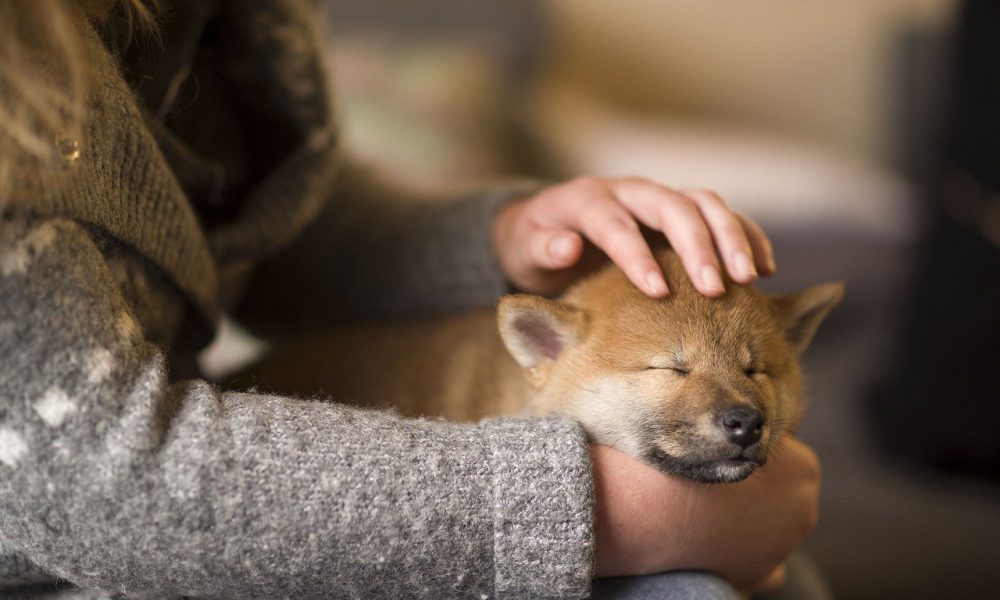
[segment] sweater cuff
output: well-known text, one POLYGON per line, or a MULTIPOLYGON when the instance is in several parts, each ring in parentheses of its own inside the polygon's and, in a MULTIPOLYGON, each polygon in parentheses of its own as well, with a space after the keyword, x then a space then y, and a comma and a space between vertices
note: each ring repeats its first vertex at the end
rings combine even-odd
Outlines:
POLYGON ((579 424, 564 418, 553 417, 544 419, 508 418, 484 421, 482 426, 488 430, 489 450, 492 467, 494 537, 495 587, 498 598, 526 597, 535 598, 584 598, 589 596, 593 564, 593 489, 589 448, 586 436, 579 424))
POLYGON ((519 179, 498 184, 494 187, 479 191, 472 197, 453 205, 444 215, 440 215, 436 227, 440 228, 435 240, 430 241, 431 245, 438 243, 442 247, 432 249, 430 254, 442 263, 433 271, 444 275, 443 279, 437 282, 438 291, 445 291, 457 306, 482 306, 492 304, 498 296, 510 292, 509 285, 493 251, 492 231, 496 214, 508 203, 534 194, 543 186, 541 182, 528 179, 519 179), (457 248, 463 249, 456 253, 457 248))

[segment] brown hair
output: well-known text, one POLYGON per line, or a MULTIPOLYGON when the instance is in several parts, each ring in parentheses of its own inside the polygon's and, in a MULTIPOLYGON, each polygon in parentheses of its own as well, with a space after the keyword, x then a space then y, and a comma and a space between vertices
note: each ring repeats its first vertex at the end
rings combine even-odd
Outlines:
POLYGON ((46 161, 58 150, 56 141, 61 137, 77 139, 84 115, 85 99, 91 76, 80 50, 80 26, 88 22, 104 29, 114 37, 128 43, 139 32, 155 32, 155 0, 36 0, 29 2, 18 0, 0 0, 0 207, 9 188, 11 158, 14 153, 25 154, 46 161))

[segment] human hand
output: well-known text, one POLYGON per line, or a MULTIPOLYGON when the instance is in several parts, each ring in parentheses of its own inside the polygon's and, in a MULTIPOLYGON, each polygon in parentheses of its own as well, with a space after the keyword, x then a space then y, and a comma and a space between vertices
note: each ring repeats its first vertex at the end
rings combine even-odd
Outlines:
POLYGON ((773 449, 769 462, 756 473, 740 483, 709 485, 667 476, 617 449, 591 445, 596 498, 595 519, 596 577, 638 575, 677 570, 706 570, 719 574, 740 589, 759 591, 780 586, 783 578, 783 566, 789 555, 814 529, 817 521, 820 474, 819 459, 809 447, 794 438, 784 438, 773 449))
POLYGON ((771 275, 775 269, 772 247, 767 237, 756 223, 730 209, 717 194, 704 190, 674 190, 641 178, 605 178, 584 177, 543 189, 534 195, 507 205, 497 215, 493 228, 494 251, 504 272, 513 284, 528 292, 551 294, 562 290, 572 279, 583 255, 584 237, 602 250, 620 267, 637 287, 652 298, 668 295, 667 283, 640 230, 639 223, 664 234, 680 257, 696 288, 707 296, 718 296, 724 293, 720 272, 720 257, 733 280, 745 284, 753 282, 758 274, 771 275))

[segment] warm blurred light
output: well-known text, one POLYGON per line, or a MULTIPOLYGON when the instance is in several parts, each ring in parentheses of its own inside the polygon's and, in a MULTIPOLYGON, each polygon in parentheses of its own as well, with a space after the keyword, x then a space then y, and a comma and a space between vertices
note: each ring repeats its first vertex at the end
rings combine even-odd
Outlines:
POLYGON ((618 0, 612 10, 604 0, 547 0, 552 50, 550 72, 603 95, 649 109, 686 113, 776 129, 812 138, 870 158, 885 158, 892 152, 892 132, 888 131, 895 53, 901 36, 911 30, 936 31, 949 28, 957 3, 953 0, 816 0, 755 0, 736 2, 618 0))

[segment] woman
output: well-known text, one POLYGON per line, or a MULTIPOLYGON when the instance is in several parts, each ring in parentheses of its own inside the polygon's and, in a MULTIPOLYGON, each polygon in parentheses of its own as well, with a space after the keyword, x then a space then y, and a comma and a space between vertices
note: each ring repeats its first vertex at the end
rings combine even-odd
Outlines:
POLYGON ((773 588, 782 579, 782 563, 814 526, 819 465, 808 447, 788 439, 772 464, 742 485, 703 487, 665 477, 613 449, 589 445, 578 425, 560 418, 504 418, 468 425, 405 419, 328 403, 222 390, 193 377, 193 352, 207 342, 221 314, 230 313, 272 337, 364 317, 461 307, 489 302, 509 285, 540 293, 556 292, 571 279, 588 242, 603 250, 651 297, 669 293, 637 224, 663 232, 682 256, 696 287, 708 296, 723 294, 719 268, 745 284, 775 268, 764 233, 709 192, 678 192, 640 179, 581 179, 547 188, 499 187, 429 207, 408 202, 341 160, 310 2, 295 0, 174 1, 152 10, 138 0, 23 3, 3 0, 0 27, 0 203, 0 353, 0 586, 38 584, 50 591, 55 577, 85 588, 135 595, 218 597, 582 597, 590 592, 592 576, 636 575, 681 569, 711 570, 743 589, 773 588))

